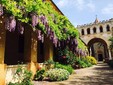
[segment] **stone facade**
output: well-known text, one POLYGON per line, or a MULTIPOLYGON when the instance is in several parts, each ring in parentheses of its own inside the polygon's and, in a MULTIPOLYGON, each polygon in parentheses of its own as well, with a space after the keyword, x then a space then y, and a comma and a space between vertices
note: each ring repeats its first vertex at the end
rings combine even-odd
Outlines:
POLYGON ((88 48, 90 52, 90 56, 91 55, 95 56, 99 61, 99 55, 102 56, 103 59, 110 58, 108 59, 112 59, 110 50, 109 49, 110 42, 109 39, 112 35, 113 34, 112 30, 113 32, 113 18, 105 21, 106 20, 100 21, 98 21, 97 17, 94 23, 93 23, 81 25, 78 25, 77 28, 79 30, 81 39, 85 42, 86 45, 88 45, 88 48), (101 46, 101 50, 99 47, 99 43, 102 43, 100 44, 101 46))

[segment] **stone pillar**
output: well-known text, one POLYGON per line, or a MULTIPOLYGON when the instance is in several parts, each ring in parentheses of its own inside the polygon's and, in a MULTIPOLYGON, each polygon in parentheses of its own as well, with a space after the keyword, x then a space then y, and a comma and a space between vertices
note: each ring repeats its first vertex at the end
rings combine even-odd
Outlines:
POLYGON ((109 56, 109 60, 113 59, 112 58, 110 49, 108 49, 109 56))
POLYGON ((87 35, 87 31, 88 30, 84 29, 84 35, 87 35))
POLYGON ((31 61, 35 62, 36 64, 37 62, 37 37, 36 33, 33 33, 32 31, 31 38, 31 61))
POLYGON ((92 27, 91 29, 90 27, 90 34, 94 34, 93 31, 92 27))
POLYGON ((103 32, 107 32, 106 27, 106 25, 103 25, 103 32))
POLYGON ((0 17, 0 75, 1 73, 0 78, 0 85, 5 85, 5 81, 6 69, 6 64, 5 66, 4 61, 5 47, 5 43, 6 35, 6 31, 4 27, 3 20, 4 17, 0 17))
POLYGON ((36 34, 32 32, 31 37, 31 59, 30 59, 31 61, 30 65, 30 69, 33 73, 33 77, 34 76, 37 70, 37 38, 36 34))
POLYGON ((96 28, 97 32, 96 31, 97 34, 100 33, 100 30, 99 27, 96 28))
POLYGON ((6 76, 6 65, 4 64, 0 64, 0 85, 6 85, 5 82, 6 84, 5 80, 6 76))
MULTIPOLYGON (((5 48, 5 43, 6 35, 6 31, 3 25, 2 21, 1 20, 0 22, 1 22, 0 25, 0 64, 4 64, 4 60, 5 48)), ((0 21, 1 19, 1 18, 0 16, 0 21)))
POLYGON ((24 55, 25 57, 25 61, 28 62, 28 69, 32 71, 33 75, 33 77, 36 72, 37 68, 37 36, 35 32, 33 32, 32 28, 31 28, 27 26, 26 25, 25 32, 25 48, 24 46, 25 51, 24 55))
POLYGON ((49 41, 51 40, 45 37, 44 46, 44 52, 45 60, 49 60, 48 59, 52 60, 53 58, 53 45, 51 41, 49 41))

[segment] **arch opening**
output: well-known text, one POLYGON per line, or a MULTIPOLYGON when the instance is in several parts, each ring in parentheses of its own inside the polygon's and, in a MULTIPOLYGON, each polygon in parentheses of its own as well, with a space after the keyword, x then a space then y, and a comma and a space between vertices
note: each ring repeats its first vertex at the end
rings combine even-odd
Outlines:
POLYGON ((108 31, 110 31, 110 26, 108 24, 106 27, 107 32, 108 31))
POLYGON ((100 33, 103 32, 103 27, 101 25, 100 27, 99 30, 100 28, 100 33))
POLYGON ((87 34, 90 34, 90 28, 87 29, 87 34))
POLYGON ((109 59, 109 55, 107 43, 102 39, 98 38, 94 38, 90 40, 87 45, 88 45, 89 54, 94 57, 99 61, 103 61, 104 60, 109 59))
POLYGON ((82 29, 81 34, 84 35, 84 29, 82 29))
POLYGON ((93 28, 93 33, 96 33, 96 27, 93 28))

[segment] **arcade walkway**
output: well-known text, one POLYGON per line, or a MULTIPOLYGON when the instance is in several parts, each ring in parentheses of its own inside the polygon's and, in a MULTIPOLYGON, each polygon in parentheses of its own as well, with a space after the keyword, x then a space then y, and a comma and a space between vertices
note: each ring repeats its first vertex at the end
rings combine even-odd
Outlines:
POLYGON ((49 82, 45 81, 41 82, 35 82, 35 85, 113 85, 113 69, 112 69, 105 63, 101 63, 101 61, 98 65, 88 68, 75 70, 73 74, 72 74, 68 80, 60 82, 49 82))

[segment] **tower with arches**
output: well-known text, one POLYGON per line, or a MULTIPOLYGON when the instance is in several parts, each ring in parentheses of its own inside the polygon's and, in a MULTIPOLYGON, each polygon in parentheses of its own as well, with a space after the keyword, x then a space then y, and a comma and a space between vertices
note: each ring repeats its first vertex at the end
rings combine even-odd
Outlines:
POLYGON ((79 30, 81 38, 85 43, 88 47, 88 48, 90 55, 94 56, 98 61, 104 61, 102 60, 112 59, 113 57, 112 53, 111 52, 109 46, 110 46, 110 42, 109 40, 111 36, 112 38, 113 32, 113 18, 112 18, 108 20, 99 21, 97 18, 97 16, 95 20, 93 23, 91 23, 82 25, 78 25, 77 28, 79 30))

